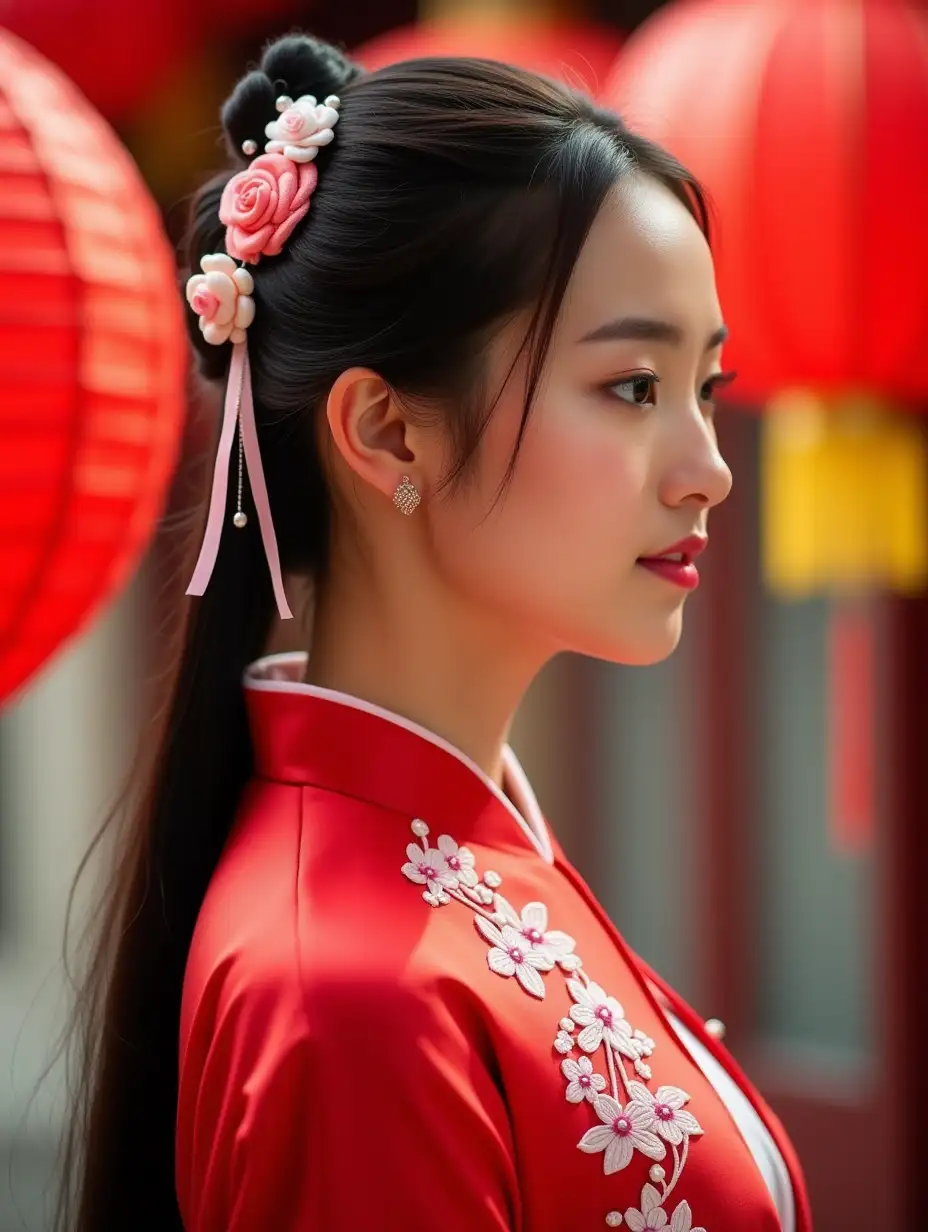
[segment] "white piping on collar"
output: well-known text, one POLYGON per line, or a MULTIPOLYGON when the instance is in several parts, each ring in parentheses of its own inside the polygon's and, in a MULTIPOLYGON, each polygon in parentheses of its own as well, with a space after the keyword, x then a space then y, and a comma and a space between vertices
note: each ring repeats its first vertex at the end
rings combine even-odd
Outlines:
POLYGON ((507 743, 502 750, 504 775, 510 794, 505 792, 470 758, 453 744, 417 723, 378 705, 348 694, 283 676, 266 679, 261 673, 277 670, 302 673, 305 669, 308 657, 305 652, 289 652, 267 656, 254 662, 245 670, 243 682, 247 689, 311 695, 367 713, 399 726, 445 751, 467 767, 509 812, 541 857, 549 864, 553 864, 554 858, 550 836, 534 791, 514 752, 507 743))

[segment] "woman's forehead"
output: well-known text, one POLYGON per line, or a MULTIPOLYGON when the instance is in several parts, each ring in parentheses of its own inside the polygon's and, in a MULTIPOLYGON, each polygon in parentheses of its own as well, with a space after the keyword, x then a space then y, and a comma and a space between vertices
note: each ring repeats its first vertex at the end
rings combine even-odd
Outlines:
POLYGON ((645 176, 634 176, 611 191, 596 218, 578 260, 565 302, 562 321, 572 336, 582 337, 610 319, 630 315, 671 321, 700 341, 721 321, 711 253, 706 239, 688 208, 665 186, 645 176))

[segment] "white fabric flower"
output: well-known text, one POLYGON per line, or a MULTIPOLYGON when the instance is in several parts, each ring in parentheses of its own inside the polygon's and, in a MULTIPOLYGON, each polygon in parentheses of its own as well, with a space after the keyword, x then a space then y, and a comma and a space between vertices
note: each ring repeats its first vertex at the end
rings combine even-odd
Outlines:
POLYGON ((532 950, 521 933, 509 925, 503 925, 502 929, 483 915, 476 915, 475 925, 492 947, 488 952, 487 961, 491 970, 504 977, 515 976, 525 991, 542 1000, 545 995, 544 982, 539 972, 550 968, 545 956, 532 950))
POLYGON ((642 1189, 640 1205, 640 1209, 630 1208, 625 1212, 625 1221, 628 1228, 633 1232, 651 1232, 651 1230, 665 1228, 668 1222, 668 1216, 662 1204, 662 1199, 658 1190, 650 1184, 646 1184, 642 1189))
POLYGON ((267 154, 279 153, 297 163, 306 163, 315 159, 319 148, 330 143, 334 138, 334 128, 339 118, 336 101, 332 96, 320 105, 313 95, 304 95, 297 99, 275 120, 266 125, 265 134, 270 139, 264 147, 267 154))
POLYGON ((255 317, 255 303, 252 297, 254 285, 250 272, 237 266, 228 254, 208 254, 200 260, 202 272, 191 276, 186 283, 186 299, 199 317, 199 327, 206 341, 215 345, 221 345, 228 341, 239 343, 245 341, 247 329, 255 317))
POLYGON ((469 887, 475 887, 479 881, 474 869, 475 857, 468 848, 459 846, 452 837, 445 834, 438 837, 438 847, 444 858, 448 869, 458 880, 462 884, 469 887))
POLYGON ((543 956, 547 965, 542 969, 551 970, 557 962, 564 970, 575 970, 580 964, 580 959, 574 954, 575 940, 559 930, 548 930, 548 909, 542 902, 531 902, 524 907, 520 915, 502 895, 496 894, 496 909, 503 922, 519 931, 532 951, 543 956))
MULTIPOLYGON (((668 1227, 668 1218, 659 1193, 652 1185, 646 1184, 642 1191, 640 1209, 630 1208, 625 1213, 625 1223, 632 1232, 647 1232, 668 1227)), ((669 1223, 669 1232, 707 1232, 704 1228, 692 1228, 692 1211, 686 1200, 679 1202, 669 1223)))
POLYGON ((561 1029, 558 1033, 553 1046, 560 1053, 565 1055, 571 1052, 574 1048, 575 1042, 571 1034, 561 1029))
POLYGON ((402 866, 402 873, 414 883, 427 885, 427 891, 437 898, 447 889, 457 889, 458 879, 448 868, 443 854, 437 848, 424 848, 415 843, 410 843, 407 847, 408 862, 402 866))
POLYGON ((637 1028, 633 1034, 633 1038, 640 1057, 649 1057, 653 1054, 655 1047, 655 1042, 644 1032, 637 1028))
POLYGON ((605 1089, 606 1081, 604 1076, 594 1072, 590 1059, 586 1056, 582 1056, 576 1061, 566 1058, 561 1065, 562 1072, 568 1080, 565 1096, 570 1103, 579 1103, 586 1100, 592 1103, 598 1094, 605 1089))
POLYGON ((570 1017, 583 1028, 578 1037, 579 1046, 586 1052, 595 1052, 601 1045, 603 1040, 617 1052, 634 1062, 639 1056, 631 1037, 631 1027, 624 1017, 623 1007, 613 998, 608 996, 600 986, 592 982, 586 987, 579 980, 570 979, 567 985, 575 1003, 570 1010, 570 1017))
POLYGON ((598 1095, 593 1102, 593 1106, 602 1123, 587 1131, 578 1144, 579 1149, 590 1155, 604 1150, 604 1174, 609 1175, 623 1169, 631 1162, 635 1149, 653 1160, 662 1160, 666 1154, 666 1146, 651 1130, 651 1115, 640 1106, 627 1105, 624 1109, 612 1096, 598 1095))
POLYGON ((685 1137, 702 1135, 703 1130, 692 1114, 684 1110, 683 1105, 689 1101, 690 1096, 675 1086, 660 1086, 654 1094, 640 1083, 630 1082, 628 1089, 631 1098, 628 1107, 640 1108, 652 1118, 652 1130, 671 1145, 680 1145, 685 1137))

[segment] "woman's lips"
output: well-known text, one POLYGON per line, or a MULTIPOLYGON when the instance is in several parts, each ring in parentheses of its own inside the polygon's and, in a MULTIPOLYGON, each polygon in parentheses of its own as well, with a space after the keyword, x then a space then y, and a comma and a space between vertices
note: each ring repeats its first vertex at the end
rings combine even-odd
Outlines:
POLYGON ((695 590, 699 583, 699 573, 693 561, 706 548, 708 541, 707 536, 695 534, 652 556, 639 558, 637 563, 663 579, 687 591, 695 590))
POLYGON ((689 562, 684 556, 683 560, 676 561, 663 558, 639 558, 637 564, 684 590, 691 591, 697 588, 700 580, 699 573, 695 565, 689 562))

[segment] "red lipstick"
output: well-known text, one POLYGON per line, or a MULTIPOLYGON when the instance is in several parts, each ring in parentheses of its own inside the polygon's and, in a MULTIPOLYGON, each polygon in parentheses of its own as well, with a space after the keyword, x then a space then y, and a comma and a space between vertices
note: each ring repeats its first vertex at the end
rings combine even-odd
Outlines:
POLYGON ((695 590, 699 583, 699 573, 693 561, 706 549, 708 542, 707 536, 695 534, 655 554, 638 558, 637 563, 663 579, 687 591, 695 590))

